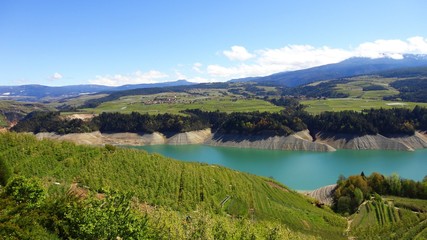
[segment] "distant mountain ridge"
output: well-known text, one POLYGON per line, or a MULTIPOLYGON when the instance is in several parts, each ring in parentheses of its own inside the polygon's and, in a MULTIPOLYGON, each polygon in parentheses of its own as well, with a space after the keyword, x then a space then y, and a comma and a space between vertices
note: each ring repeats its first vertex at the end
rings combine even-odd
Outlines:
POLYGON ((176 86, 191 85, 196 83, 189 82, 185 80, 178 80, 176 81, 159 83, 149 84, 130 84, 116 87, 99 85, 90 85, 92 84, 81 85, 59 86, 57 87, 32 84, 33 85, 9 86, 0 86, 0 99, 32 100, 40 100, 44 98, 60 98, 71 97, 80 95, 85 94, 103 92, 109 92, 127 90, 142 88, 167 87, 176 86))
POLYGON ((347 59, 338 63, 324 65, 306 69, 294 71, 278 73, 263 77, 237 79, 231 80, 234 82, 247 82, 247 81, 292 87, 303 85, 318 81, 349 77, 360 75, 374 74, 396 69, 414 67, 420 67, 427 66, 427 55, 416 55, 409 54, 405 55, 404 54, 402 59, 394 59, 386 57, 376 59, 356 57, 347 59))

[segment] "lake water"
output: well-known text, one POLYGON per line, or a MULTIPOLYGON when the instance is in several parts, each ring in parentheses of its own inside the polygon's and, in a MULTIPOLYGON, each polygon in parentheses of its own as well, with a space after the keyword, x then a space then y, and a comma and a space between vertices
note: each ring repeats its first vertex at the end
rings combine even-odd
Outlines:
POLYGON ((154 145, 150 146, 141 146, 136 148, 145 150, 151 153, 155 152, 179 160, 191 162, 201 162, 220 165, 237 170, 273 178, 278 181, 294 189, 303 190, 308 190, 335 183, 339 175, 342 174, 346 176, 359 174, 363 171, 367 176, 373 172, 379 172, 385 175, 389 175, 393 173, 398 173, 401 177, 417 180, 422 180, 427 173, 427 149, 419 150, 414 152, 392 151, 366 150, 339 150, 335 152, 316 152, 294 151, 266 150, 232 148, 224 147, 216 147, 200 145, 184 145, 180 146, 164 145, 154 145))

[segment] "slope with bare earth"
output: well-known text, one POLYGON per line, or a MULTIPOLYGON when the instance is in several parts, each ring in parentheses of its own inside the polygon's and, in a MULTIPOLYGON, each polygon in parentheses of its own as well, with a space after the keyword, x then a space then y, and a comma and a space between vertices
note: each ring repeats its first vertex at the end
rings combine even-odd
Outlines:
POLYGON ((327 144, 335 148, 340 149, 370 150, 391 150, 410 151, 421 148, 423 146, 427 145, 426 139, 422 137, 418 134, 411 136, 401 136, 392 138, 388 138, 379 134, 375 135, 366 135, 362 136, 347 134, 340 134, 318 133, 316 136, 316 142, 327 144))

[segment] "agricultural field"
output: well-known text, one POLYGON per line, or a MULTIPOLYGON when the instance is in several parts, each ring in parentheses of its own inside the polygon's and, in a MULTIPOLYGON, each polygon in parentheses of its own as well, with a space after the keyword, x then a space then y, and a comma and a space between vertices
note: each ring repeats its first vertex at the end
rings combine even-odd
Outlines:
POLYGON ((381 100, 385 96, 389 96, 398 94, 399 92, 394 88, 389 86, 390 83, 397 80, 394 78, 384 78, 372 76, 364 76, 358 77, 351 78, 349 82, 344 84, 337 84, 335 90, 338 92, 348 94, 350 98, 357 98, 377 100, 381 100), (370 90, 365 90, 371 87, 379 87, 383 89, 379 90, 374 89, 370 90))
POLYGON ((427 204, 427 200, 421 200, 389 197, 383 201, 367 201, 359 207, 359 211, 351 216, 349 221, 350 229, 349 235, 363 239, 368 238, 372 238, 372 236, 376 236, 380 239, 426 239, 427 235, 427 213, 415 211, 402 207, 402 204, 406 204, 416 202, 415 204, 425 206, 427 204), (396 203, 398 202, 402 203, 399 205, 396 203))
POLYGON ((241 96, 229 94, 223 90, 213 90, 197 92, 197 90, 193 90, 192 92, 184 92, 174 93, 174 92, 146 95, 126 96, 114 101, 105 102, 93 109, 82 109, 83 111, 92 113, 111 112, 118 112, 125 113, 136 112, 154 114, 161 114, 165 113, 180 114, 180 111, 188 109, 200 109, 206 111, 214 111, 218 110, 224 112, 245 112, 258 111, 277 112, 283 109, 268 102, 258 99, 246 99, 241 96))
POLYGON ((307 106, 305 110, 312 114, 318 114, 325 111, 332 111, 334 112, 347 110, 360 111, 367 109, 376 108, 374 109, 382 108, 389 109, 399 107, 408 108, 412 109, 417 105, 424 107, 427 107, 427 103, 403 102, 396 102, 380 100, 375 100, 356 98, 331 98, 329 99, 313 100, 309 100, 301 101, 301 104, 307 106))
POLYGON ((47 105, 52 107, 56 107, 60 106, 64 104, 68 105, 72 107, 78 107, 84 104, 84 102, 91 99, 95 99, 107 96, 109 94, 93 94, 95 95, 89 94, 91 95, 82 95, 78 97, 69 98, 58 100, 53 101, 47 104, 47 105))
POLYGON ((157 154, 149 154, 140 150, 124 149, 110 146, 102 147, 79 146, 68 142, 38 141, 32 135, 8 133, 0 135, 0 166, 2 166, 2 181, 11 176, 17 174, 28 177, 38 177, 48 189, 49 195, 64 194, 73 182, 95 191, 105 191, 106 188, 119 191, 133 192, 139 200, 150 206, 160 206, 194 216, 194 212, 205 211, 211 215, 229 216, 256 221, 278 222, 291 231, 301 233, 310 236, 320 236, 326 239, 340 239, 345 227, 345 219, 330 211, 313 206, 310 200, 271 179, 264 178, 214 165, 195 163, 187 163, 166 158, 157 154))

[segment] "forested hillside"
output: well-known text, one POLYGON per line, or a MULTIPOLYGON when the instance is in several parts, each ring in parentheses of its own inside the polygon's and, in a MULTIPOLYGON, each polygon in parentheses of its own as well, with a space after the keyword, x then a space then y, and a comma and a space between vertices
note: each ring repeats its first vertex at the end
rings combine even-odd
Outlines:
POLYGON ((398 134, 412 135, 416 130, 427 131, 427 109, 417 106, 412 110, 402 108, 386 109, 373 109, 360 112, 353 111, 331 112, 326 112, 313 116, 304 111, 304 107, 296 103, 283 98, 272 102, 279 105, 284 103, 288 104, 281 113, 257 112, 243 112, 227 113, 216 111, 212 112, 197 110, 188 110, 181 112, 186 115, 163 114, 151 115, 134 112, 130 114, 114 113, 103 113, 89 121, 77 119, 68 120, 61 117, 58 112, 33 112, 11 129, 18 132, 55 132, 59 134, 81 132, 88 132, 98 130, 102 132, 127 132, 144 133, 160 132, 165 134, 176 133, 212 128, 214 132, 229 134, 252 135, 270 135, 286 136, 299 131, 307 129, 313 132, 320 131, 335 134, 354 134, 358 135, 375 134, 389 135, 398 134))

